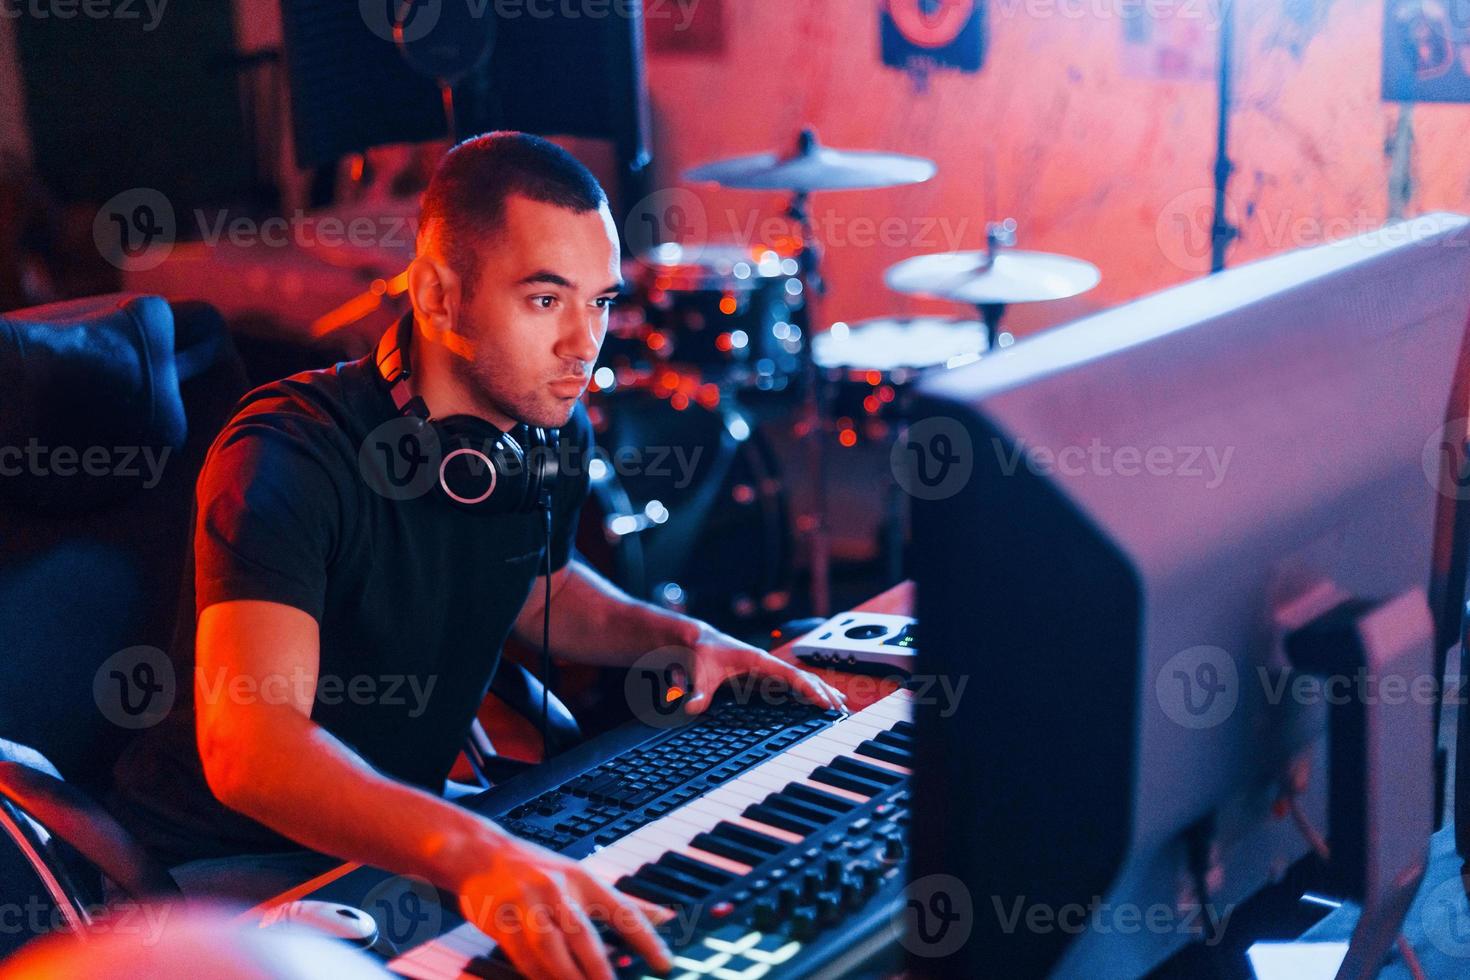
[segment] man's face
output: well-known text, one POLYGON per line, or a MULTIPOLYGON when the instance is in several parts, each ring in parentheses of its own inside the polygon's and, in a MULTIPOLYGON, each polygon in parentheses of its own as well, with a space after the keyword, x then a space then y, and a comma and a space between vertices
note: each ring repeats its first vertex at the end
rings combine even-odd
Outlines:
POLYGON ((477 394, 501 414, 533 426, 558 427, 566 423, 589 380, 607 328, 609 310, 621 284, 620 254, 615 225, 607 208, 583 213, 513 195, 507 199, 503 227, 492 239, 477 245, 479 272, 473 294, 463 302, 456 330, 472 347, 471 359, 456 361, 477 394))

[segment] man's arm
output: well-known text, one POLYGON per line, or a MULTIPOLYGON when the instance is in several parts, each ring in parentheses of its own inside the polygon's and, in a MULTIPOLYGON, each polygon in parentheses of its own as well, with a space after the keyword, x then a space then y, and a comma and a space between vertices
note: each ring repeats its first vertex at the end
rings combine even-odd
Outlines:
POLYGON ((469 811, 382 775, 310 718, 319 671, 319 626, 308 613, 280 603, 243 600, 212 604, 200 614, 196 644, 196 697, 199 750, 210 789, 224 804, 316 851, 426 880, 460 897, 465 916, 502 945, 518 968, 536 975, 613 977, 589 914, 612 923, 653 965, 668 968, 668 954, 639 905, 583 870, 578 864, 517 839, 469 811))
MULTIPOLYGON (((643 654, 662 646, 697 647, 705 627, 700 621, 634 598, 575 556, 551 576, 551 644, 553 652, 569 661, 602 666, 627 666, 643 654)), ((537 648, 541 645, 545 602, 545 581, 543 576, 536 579, 531 592, 512 629, 518 641, 537 648)))
MULTIPOLYGON (((565 660, 603 666, 629 666, 646 653, 666 647, 689 651, 693 693, 685 708, 694 714, 705 710, 713 693, 724 681, 737 676, 777 677, 809 702, 840 709, 846 698, 816 676, 727 635, 698 620, 631 597, 576 557, 551 576, 550 649, 565 660)), ((545 579, 539 577, 513 628, 515 637, 530 646, 540 647, 544 622, 545 579)))

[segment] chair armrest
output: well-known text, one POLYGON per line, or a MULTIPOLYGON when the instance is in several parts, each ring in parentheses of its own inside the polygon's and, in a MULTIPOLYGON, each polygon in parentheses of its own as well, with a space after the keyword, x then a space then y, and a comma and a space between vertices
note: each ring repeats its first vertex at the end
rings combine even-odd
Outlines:
MULTIPOLYGON (((491 684, 490 691, 511 709, 539 727, 544 685, 533 673, 521 664, 502 658, 491 684)), ((582 741, 582 733, 573 715, 563 702, 553 693, 547 692, 547 725, 545 753, 548 757, 582 741)))
POLYGON ((0 795, 37 821, 50 833, 70 846, 95 866, 131 898, 140 900, 179 897, 181 893, 175 881, 110 814, 86 793, 49 774, 17 762, 0 762, 0 795))

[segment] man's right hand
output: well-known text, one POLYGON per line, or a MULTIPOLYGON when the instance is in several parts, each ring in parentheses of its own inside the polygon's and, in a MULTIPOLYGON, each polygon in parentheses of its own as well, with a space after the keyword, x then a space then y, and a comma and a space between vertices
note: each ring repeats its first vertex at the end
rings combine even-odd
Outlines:
POLYGON ((464 918, 497 942, 517 969, 529 977, 615 979, 607 952, 592 919, 608 923, 657 973, 667 972, 672 966, 671 953, 652 925, 672 918, 671 911, 627 897, 591 874, 578 863, 507 835, 498 845, 489 869, 468 876, 457 889, 464 918))

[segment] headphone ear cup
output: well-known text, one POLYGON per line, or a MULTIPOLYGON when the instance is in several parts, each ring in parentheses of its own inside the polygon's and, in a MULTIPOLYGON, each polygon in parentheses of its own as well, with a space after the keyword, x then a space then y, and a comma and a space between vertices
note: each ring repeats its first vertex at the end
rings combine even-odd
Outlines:
POLYGON ((484 513, 509 513, 525 508, 529 494, 530 475, 524 450, 512 437, 485 421, 474 416, 454 416, 434 423, 441 447, 441 453, 437 481, 441 490, 450 501, 461 507, 484 513))

